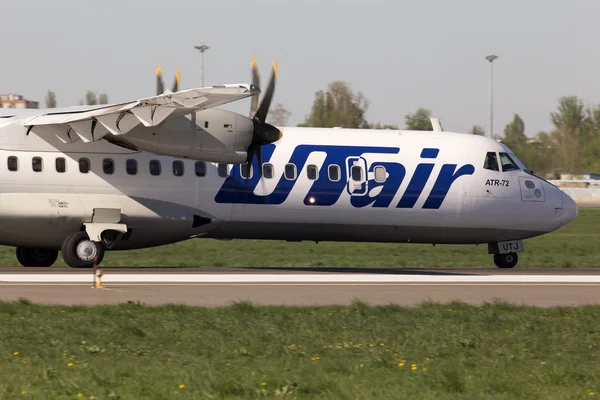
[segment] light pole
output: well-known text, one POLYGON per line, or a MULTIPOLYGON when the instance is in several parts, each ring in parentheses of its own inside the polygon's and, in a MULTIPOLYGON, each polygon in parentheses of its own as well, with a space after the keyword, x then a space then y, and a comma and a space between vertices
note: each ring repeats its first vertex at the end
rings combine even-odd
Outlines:
POLYGON ((485 57, 490 62, 489 85, 489 126, 490 138, 494 139, 493 138, 493 81, 493 61, 499 57, 495 55, 489 55, 485 57))
POLYGON ((209 48, 210 47, 203 44, 199 46, 195 46, 194 48, 200 51, 201 55, 201 87, 204 87, 204 52, 209 49, 209 48))

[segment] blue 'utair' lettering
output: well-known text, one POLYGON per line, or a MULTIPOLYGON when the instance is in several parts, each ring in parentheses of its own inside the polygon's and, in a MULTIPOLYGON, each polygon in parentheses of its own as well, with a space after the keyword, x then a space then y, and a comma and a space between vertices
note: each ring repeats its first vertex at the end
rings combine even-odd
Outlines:
MULTIPOLYGON (((408 186, 397 207, 398 208, 413 208, 416 202, 420 196, 430 176, 435 164, 433 163, 420 163, 417 167, 413 176, 408 186)), ((421 151, 421 158, 426 159, 436 159, 439 153, 439 149, 426 148, 421 151)))
POLYGON ((372 203, 373 203, 372 207, 380 207, 385 208, 389 206, 404 179, 406 172, 406 170, 404 166, 400 164, 391 162, 376 162, 371 164, 369 171, 372 174, 377 166, 383 166, 386 170, 388 176, 383 183, 377 182, 373 179, 368 180, 369 194, 362 196, 352 196, 350 200, 352 205, 355 207, 364 207, 372 203), (371 193, 375 193, 378 192, 378 194, 371 196, 371 193))
MULTIPOLYGON (((294 150, 289 162, 296 165, 298 175, 302 171, 310 154, 314 152, 323 152, 327 155, 324 161, 319 178, 312 185, 304 201, 308 205, 332 205, 338 200, 347 183, 343 169, 341 173, 341 179, 337 182, 330 181, 327 173, 329 165, 337 165, 343 168, 348 157, 356 157, 365 153, 386 154, 395 154, 399 153, 399 148, 394 148, 362 146, 299 145, 294 150), (309 197, 313 197, 313 203, 309 202, 309 197)), ((290 180, 286 179, 281 169, 276 169, 276 173, 280 173, 278 182, 273 192, 267 195, 256 195, 254 192, 262 175, 262 171, 255 156, 252 161, 253 175, 251 179, 246 179, 241 176, 240 168, 236 164, 215 197, 215 202, 231 204, 270 204, 274 205, 281 204, 286 200, 297 180, 290 180)), ((264 145, 263 150, 263 162, 268 162, 274 153, 275 145, 264 145)))
POLYGON ((434 185, 432 190, 423 207, 427 209, 439 209, 447 194, 451 186, 455 180, 464 175, 472 175, 475 170, 473 165, 468 164, 461 167, 455 172, 457 165, 455 164, 446 164, 443 165, 440 173, 434 185))

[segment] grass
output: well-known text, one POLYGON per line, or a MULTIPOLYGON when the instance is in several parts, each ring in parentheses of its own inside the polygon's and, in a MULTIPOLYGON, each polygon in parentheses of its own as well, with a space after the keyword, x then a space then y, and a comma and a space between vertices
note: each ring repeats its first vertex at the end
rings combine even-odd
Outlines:
MULTIPOLYGON (((492 256, 487 254, 487 245, 437 245, 366 243, 344 243, 324 242, 316 244, 312 242, 290 243, 282 241, 267 241, 245 240, 221 241, 206 239, 194 239, 156 248, 130 251, 108 252, 102 266, 267 266, 290 267, 296 266, 317 267, 494 267, 492 256)), ((600 266, 600 243, 600 208, 580 208, 579 216, 567 226, 555 232, 524 241, 525 252, 519 254, 519 268, 588 268, 600 266)), ((0 246, 0 266, 18 266, 13 248, 0 246)), ((65 266, 60 257, 57 265, 65 266)))
POLYGON ((193 308, 181 306, 148 307, 134 303, 90 308, 43 306, 22 302, 0 304, 0 398, 95 399, 228 399, 266 398, 323 399, 572 399, 597 398, 600 390, 600 306, 540 309, 497 303, 476 307, 456 303, 445 305, 429 303, 413 308, 393 306, 371 307, 359 302, 347 307, 298 308, 258 307, 243 302, 226 308, 193 308))

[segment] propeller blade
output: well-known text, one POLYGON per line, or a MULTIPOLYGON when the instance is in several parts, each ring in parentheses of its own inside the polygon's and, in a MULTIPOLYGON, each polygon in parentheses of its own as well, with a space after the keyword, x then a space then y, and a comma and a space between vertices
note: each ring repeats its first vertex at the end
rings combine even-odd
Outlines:
MULTIPOLYGON (((252 84, 256 87, 260 87, 260 78, 256 58, 257 57, 253 56, 250 66, 251 66, 252 78, 252 84)), ((250 117, 251 119, 255 115, 259 107, 259 94, 255 94, 257 95, 252 96, 251 100, 250 117)))
POLYGON ((177 69, 175 77, 175 80, 171 91, 174 93, 179 91, 180 81, 180 71, 181 70, 177 69))
POLYGON ((162 95, 160 94, 164 93, 164 84, 162 76, 162 70, 160 64, 158 64, 156 69, 157 87, 157 95, 162 95))
POLYGON ((254 117, 254 119, 262 123, 266 122, 266 119, 274 93, 277 74, 277 63, 274 59, 272 70, 271 78, 266 92, 254 117))

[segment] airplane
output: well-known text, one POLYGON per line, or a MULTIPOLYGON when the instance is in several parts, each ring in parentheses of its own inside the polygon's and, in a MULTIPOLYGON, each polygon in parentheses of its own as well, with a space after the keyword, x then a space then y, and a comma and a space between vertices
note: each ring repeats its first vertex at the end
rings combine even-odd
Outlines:
POLYGON ((43 110, 0 109, 0 239, 0 244, 16 247, 17 260, 25 267, 49 267, 57 260, 59 249, 67 266, 86 269, 101 263, 106 251, 137 249, 169 244, 192 238, 372 242, 487 245, 496 267, 514 268, 523 249, 523 240, 557 230, 577 217, 577 204, 559 188, 530 172, 506 145, 482 136, 443 131, 438 119, 432 118, 433 131, 377 130, 276 127, 266 122, 277 76, 277 66, 274 62, 270 80, 262 97, 256 61, 252 61, 252 84, 217 85, 179 91, 179 76, 171 92, 158 85, 156 96, 124 103, 43 110), (251 101, 249 117, 214 107, 249 97, 251 101))

